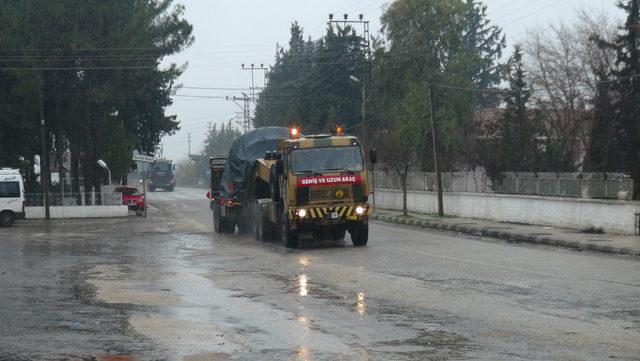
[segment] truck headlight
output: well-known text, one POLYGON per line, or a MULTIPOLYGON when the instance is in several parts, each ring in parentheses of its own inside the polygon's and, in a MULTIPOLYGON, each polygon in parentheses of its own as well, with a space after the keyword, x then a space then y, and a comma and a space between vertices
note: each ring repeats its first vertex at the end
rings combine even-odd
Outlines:
POLYGON ((307 214, 307 211, 304 209, 300 209, 297 211, 297 215, 301 218, 305 218, 307 214))
POLYGON ((365 210, 364 207, 360 206, 357 206, 355 210, 355 211, 357 215, 360 215, 364 214, 365 210))

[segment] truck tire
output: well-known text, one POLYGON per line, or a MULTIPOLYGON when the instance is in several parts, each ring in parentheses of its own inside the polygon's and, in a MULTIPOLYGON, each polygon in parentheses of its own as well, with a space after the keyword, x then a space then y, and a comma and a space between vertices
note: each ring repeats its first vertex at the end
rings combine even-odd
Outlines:
POLYGON ((288 248, 296 248, 298 245, 298 241, 299 239, 297 230, 292 230, 289 221, 285 213, 282 217, 282 229, 281 234, 283 245, 288 248))
POLYGON ((15 214, 11 211, 2 211, 4 212, 0 212, 0 226, 4 227, 8 227, 12 226, 15 220, 15 214))
POLYGON ((366 246, 368 241, 368 224, 364 224, 360 223, 355 226, 350 230, 350 234, 353 245, 358 247, 362 246, 366 246))
POLYGON ((212 204, 213 215, 213 219, 214 231, 217 233, 223 233, 223 222, 222 218, 220 214, 220 205, 218 204, 214 204, 213 206, 212 204))
POLYGON ((276 165, 275 164, 271 166, 269 177, 269 190, 271 195, 271 199, 275 202, 277 202, 280 200, 280 196, 279 177, 278 177, 276 165))
POLYGON ((224 235, 225 234, 234 234, 236 226, 234 222, 230 219, 223 217, 221 217, 222 227, 224 235))
POLYGON ((263 216, 261 215, 257 217, 256 223, 255 236, 256 240, 263 242, 270 241, 273 236, 273 227, 271 223, 263 216))
POLYGON ((252 226, 251 221, 250 219, 246 220, 243 220, 237 223, 237 225, 239 233, 244 234, 249 234, 253 232, 254 230, 252 226))

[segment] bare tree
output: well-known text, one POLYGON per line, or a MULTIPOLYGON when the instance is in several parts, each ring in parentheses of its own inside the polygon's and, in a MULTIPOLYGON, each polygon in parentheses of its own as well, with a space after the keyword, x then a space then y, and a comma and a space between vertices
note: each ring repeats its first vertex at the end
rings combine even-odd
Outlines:
POLYGON ((593 100, 596 94, 598 81, 612 69, 615 61, 615 53, 601 47, 593 39, 612 39, 616 32, 616 23, 606 14, 584 10, 580 10, 577 22, 570 25, 563 23, 546 27, 528 30, 528 39, 524 44, 527 57, 527 68, 533 92, 532 103, 543 115, 544 133, 548 155, 547 166, 556 170, 570 170, 581 167, 588 144, 590 131, 593 124, 593 100))
POLYGON ((408 144, 407 140, 389 133, 388 131, 384 131, 377 141, 377 147, 386 172, 397 176, 400 181, 403 194, 402 212, 405 217, 408 213, 407 204, 407 185, 409 176, 413 170, 417 167, 420 161, 418 157, 413 144, 408 144))

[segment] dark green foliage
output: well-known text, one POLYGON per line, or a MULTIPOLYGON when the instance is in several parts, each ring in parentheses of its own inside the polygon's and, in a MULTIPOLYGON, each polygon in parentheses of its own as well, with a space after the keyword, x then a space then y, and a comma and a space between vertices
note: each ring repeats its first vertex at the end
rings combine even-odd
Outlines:
MULTIPOLYGON (((467 70, 466 78, 472 80, 473 87, 479 89, 485 89, 497 86, 501 83, 504 65, 500 61, 503 51, 506 46, 506 41, 501 28, 495 25, 491 25, 486 13, 487 6, 473 0, 467 0, 467 28, 464 33, 464 40, 468 54, 469 62, 467 70)), ((498 106, 500 99, 496 93, 477 93, 477 106, 482 108, 498 106)))
POLYGON ((483 164, 488 175, 493 179, 499 181, 503 171, 536 172, 541 161, 542 153, 539 149, 536 138, 541 132, 539 116, 536 111, 528 108, 528 102, 531 95, 526 82, 524 67, 522 60, 522 51, 518 45, 508 63, 506 76, 509 82, 509 88, 504 95, 505 107, 503 112, 498 118, 491 131, 487 149, 483 155, 483 164))
MULTIPOLYGON (((424 169, 433 169, 432 139, 428 84, 433 83, 458 87, 486 89, 499 83, 501 66, 498 61, 504 46, 504 40, 498 27, 489 25, 483 6, 472 1, 450 0, 425 1, 413 0, 394 1, 382 17, 383 30, 386 48, 376 51, 373 67, 373 94, 377 99, 373 103, 383 120, 376 123, 382 126, 397 126, 396 121, 410 121, 417 125, 413 133, 424 169)), ((478 95, 470 91, 434 86, 434 95, 438 104, 437 119, 440 133, 439 146, 441 169, 452 170, 472 164, 477 150, 471 147, 477 135, 469 130, 474 111, 479 103, 483 106, 494 105, 497 101, 496 97, 478 95)))
POLYGON ((288 50, 281 49, 276 55, 276 62, 269 76, 269 83, 259 98, 256 110, 255 126, 277 125, 286 126, 296 123, 302 127, 302 131, 307 133, 328 132, 331 125, 343 124, 349 127, 360 122, 360 86, 349 79, 350 74, 365 80, 366 72, 365 50, 361 45, 363 39, 350 27, 328 28, 325 36, 319 40, 304 40, 303 30, 296 22, 291 25, 291 37, 288 50))
POLYGON ((638 179, 640 179, 640 6, 640 0, 627 0, 619 2, 619 7, 626 12, 627 18, 621 32, 611 44, 599 39, 594 39, 603 47, 608 47, 615 50, 617 54, 617 69, 613 71, 613 79, 602 78, 594 103, 595 107, 595 125, 588 155, 589 165, 592 170, 622 172, 630 172, 632 178, 636 179, 634 197, 640 197, 640 191, 638 179))
POLYGON ((204 148, 201 154, 208 157, 225 157, 228 155, 229 151, 235 140, 239 138, 241 134, 236 128, 232 126, 231 121, 230 121, 225 125, 224 122, 218 131, 217 124, 210 128, 204 141, 204 148))
POLYGON ((40 149, 40 125, 39 103, 43 98, 52 168, 61 170, 64 158, 70 158, 72 178, 84 177, 86 185, 98 185, 102 175, 96 167, 96 161, 101 158, 108 163, 115 179, 123 177, 129 170, 133 148, 151 154, 162 136, 175 132, 179 128, 175 116, 166 116, 164 110, 171 102, 170 96, 174 82, 183 70, 174 65, 165 70, 159 69, 160 62, 166 56, 181 51, 193 41, 191 25, 182 19, 183 7, 172 5, 172 1, 118 0, 109 1, 89 0, 69 0, 59 1, 32 0, 28 1, 5 1, 0 3, 0 117, 0 161, 3 165, 18 165, 28 174, 40 149))

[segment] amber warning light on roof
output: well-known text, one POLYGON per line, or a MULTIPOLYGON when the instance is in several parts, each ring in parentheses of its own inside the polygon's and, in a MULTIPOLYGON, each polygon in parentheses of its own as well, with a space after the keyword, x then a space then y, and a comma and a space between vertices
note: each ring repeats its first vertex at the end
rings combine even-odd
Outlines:
POLYGON ((291 139, 296 139, 298 138, 300 133, 299 132, 299 128, 295 127, 291 127, 290 130, 290 135, 291 139))
POLYGON ((344 133, 345 129, 343 125, 339 125, 332 127, 332 133, 336 135, 344 135, 344 133))

